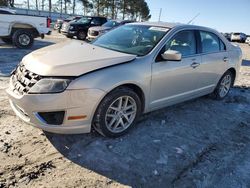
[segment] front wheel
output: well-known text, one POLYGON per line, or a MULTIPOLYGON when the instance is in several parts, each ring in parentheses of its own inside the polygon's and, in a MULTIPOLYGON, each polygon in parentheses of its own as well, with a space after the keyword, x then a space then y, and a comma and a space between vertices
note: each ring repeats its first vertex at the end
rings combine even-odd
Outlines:
POLYGON ((136 93, 129 88, 123 87, 114 90, 105 97, 100 104, 97 109, 93 122, 93 126, 98 132, 104 136, 111 137, 118 137, 128 132, 128 130, 132 128, 141 113, 141 103, 140 99, 136 93))
POLYGON ((86 32, 82 31, 79 31, 77 35, 77 39, 81 40, 85 40, 87 35, 86 36, 86 32))
POLYGON ((32 33, 30 31, 23 29, 18 29, 20 30, 16 30, 13 35, 12 38, 13 43, 17 48, 26 49, 30 48, 33 44, 34 40, 32 33))
POLYGON ((234 78, 232 73, 230 72, 232 71, 227 71, 222 77, 216 87, 213 93, 211 94, 212 98, 219 100, 220 100, 226 97, 230 89, 230 88, 233 84, 233 80, 234 78))

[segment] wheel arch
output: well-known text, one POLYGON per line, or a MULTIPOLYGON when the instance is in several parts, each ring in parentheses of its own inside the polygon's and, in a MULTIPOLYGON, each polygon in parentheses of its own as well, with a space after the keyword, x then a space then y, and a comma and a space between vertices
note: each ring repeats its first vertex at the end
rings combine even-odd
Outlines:
POLYGON ((233 80, 232 85, 232 87, 235 81, 236 75, 236 69, 233 67, 230 68, 225 72, 230 71, 231 72, 233 76, 233 80))
POLYGON ((141 103, 142 107, 141 111, 144 112, 145 108, 145 94, 142 88, 136 84, 134 83, 122 83, 124 84, 117 85, 108 91, 107 92, 104 96, 101 101, 110 93, 115 90, 123 87, 126 88, 128 88, 132 90, 139 96, 141 103))
POLYGON ((36 28, 36 27, 30 24, 18 22, 15 22, 11 24, 10 27, 10 35, 13 35, 16 30, 21 29, 30 30, 28 31, 32 32, 32 35, 35 37, 39 36, 39 32, 36 28))

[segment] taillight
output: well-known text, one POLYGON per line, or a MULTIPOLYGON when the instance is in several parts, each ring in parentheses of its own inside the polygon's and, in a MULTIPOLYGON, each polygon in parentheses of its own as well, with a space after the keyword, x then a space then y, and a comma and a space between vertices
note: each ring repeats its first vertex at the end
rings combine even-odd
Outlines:
POLYGON ((51 20, 50 18, 47 18, 47 28, 50 28, 51 20))

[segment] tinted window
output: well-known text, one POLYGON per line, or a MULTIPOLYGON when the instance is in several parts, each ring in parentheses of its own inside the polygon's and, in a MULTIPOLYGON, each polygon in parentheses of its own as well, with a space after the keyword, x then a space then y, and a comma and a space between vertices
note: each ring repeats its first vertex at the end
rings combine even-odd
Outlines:
POLYGON ((182 55, 183 56, 187 56, 196 54, 196 41, 194 32, 189 30, 190 31, 182 31, 176 34, 166 45, 165 50, 172 50, 179 51, 182 55))
POLYGON ((96 25, 102 25, 101 19, 99 18, 93 18, 91 22, 91 24, 96 25))
POLYGON ((202 52, 205 53, 219 52, 220 50, 220 42, 218 36, 217 36, 214 34, 209 32, 201 31, 200 31, 202 47, 202 52))

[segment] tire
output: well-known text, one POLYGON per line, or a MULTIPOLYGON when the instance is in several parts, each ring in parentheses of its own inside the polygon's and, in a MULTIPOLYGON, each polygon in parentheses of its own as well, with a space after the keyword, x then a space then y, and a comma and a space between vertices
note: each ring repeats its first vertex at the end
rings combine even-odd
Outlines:
POLYGON ((1 38, 3 42, 5 42, 7 44, 12 44, 12 39, 10 38, 1 38))
POLYGON ((99 105, 96 111, 93 121, 93 126, 97 132, 104 136, 113 138, 121 136, 128 132, 132 128, 136 122, 141 113, 141 101, 138 95, 134 91, 129 88, 125 87, 121 87, 112 91, 106 96, 104 98, 99 105), (127 111, 126 108, 124 108, 127 107, 127 111))
POLYGON ((84 31, 79 31, 77 35, 77 39, 80 40, 85 40, 87 36, 86 32, 84 31))
POLYGON ((214 99, 219 100, 221 100, 225 98, 229 92, 231 86, 233 85, 234 77, 231 71, 228 71, 224 73, 224 74, 219 81, 214 91, 210 96, 214 99))
POLYGON ((72 39, 74 37, 72 36, 68 36, 66 35, 67 38, 72 39))
POLYGON ((34 40, 32 33, 30 31, 23 29, 18 29, 20 30, 16 30, 13 35, 12 38, 13 43, 17 48, 26 49, 30 48, 33 44, 34 40))

